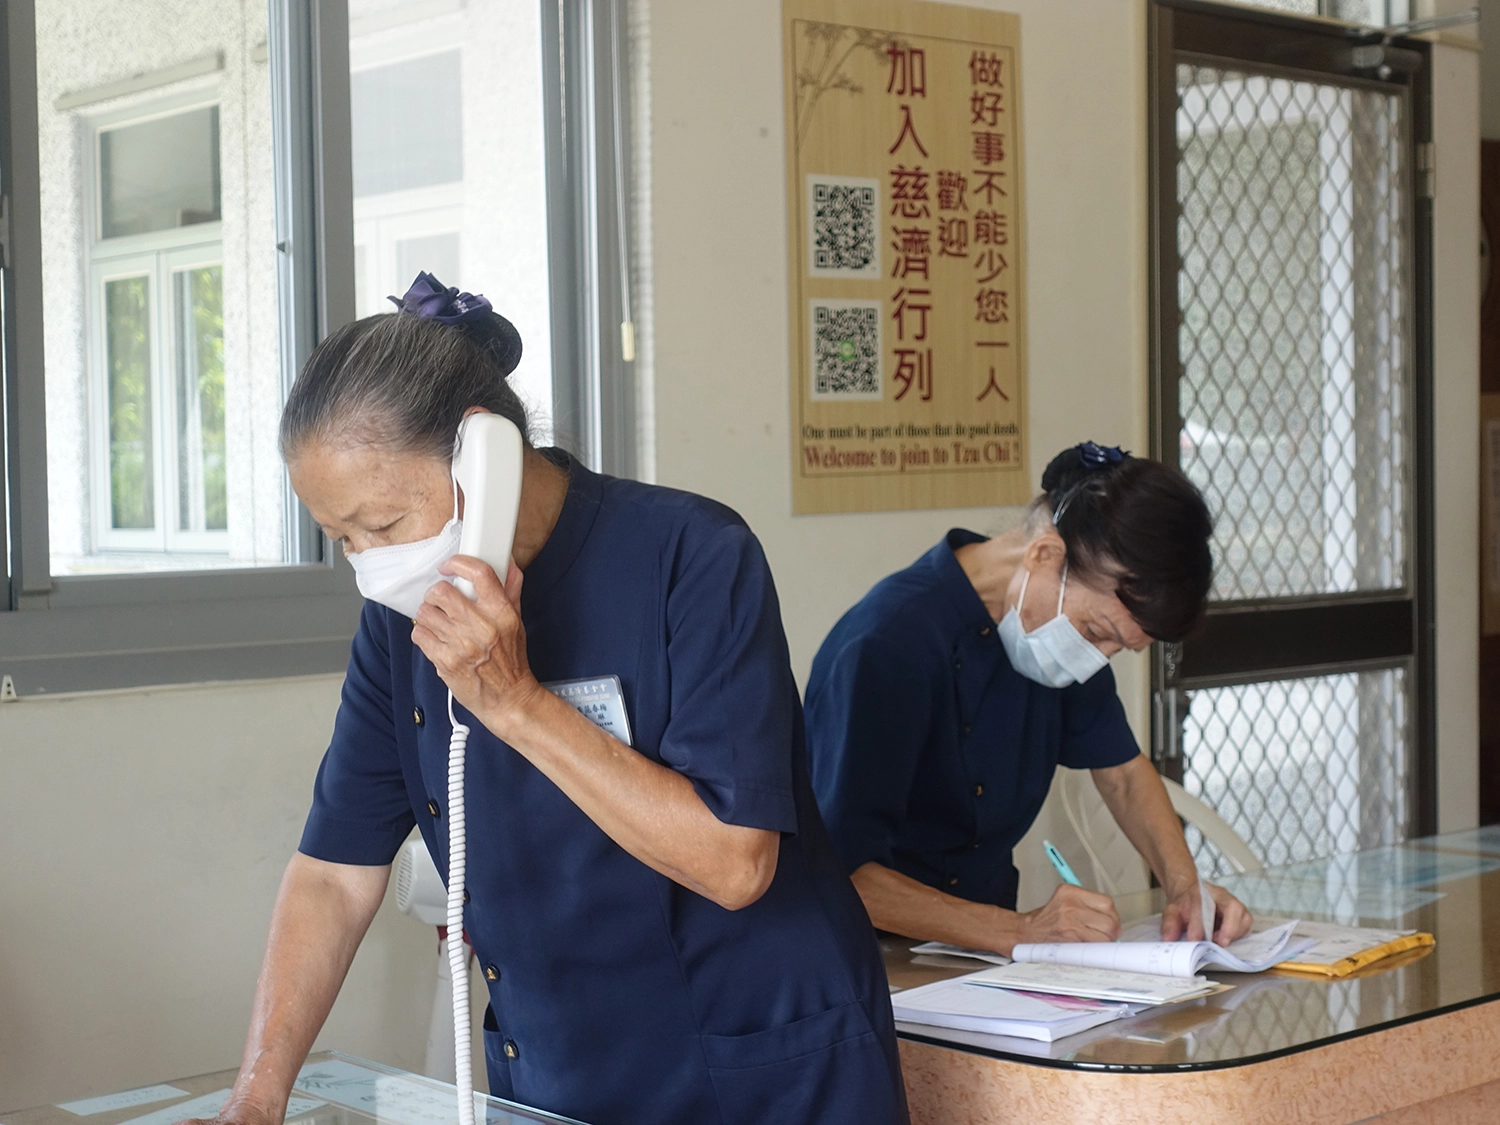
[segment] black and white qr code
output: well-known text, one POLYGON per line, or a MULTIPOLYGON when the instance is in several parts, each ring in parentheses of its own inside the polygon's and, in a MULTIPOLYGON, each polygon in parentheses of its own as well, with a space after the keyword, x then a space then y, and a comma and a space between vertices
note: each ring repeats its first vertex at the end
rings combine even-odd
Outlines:
POLYGON ((879 302, 843 301, 814 301, 812 305, 813 355, 812 398, 846 398, 883 399, 881 363, 881 306, 879 302))
POLYGON ((813 276, 880 276, 877 239, 878 185, 874 180, 865 181, 842 177, 824 177, 810 180, 811 223, 811 264, 813 276))

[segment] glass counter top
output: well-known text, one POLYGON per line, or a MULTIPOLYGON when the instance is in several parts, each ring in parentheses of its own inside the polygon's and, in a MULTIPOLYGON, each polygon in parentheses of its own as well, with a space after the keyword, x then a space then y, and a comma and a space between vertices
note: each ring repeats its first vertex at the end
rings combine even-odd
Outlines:
MULTIPOLYGON (((1222 882, 1258 913, 1384 928, 1417 929, 1435 934, 1436 944, 1373 964, 1352 976, 1330 982, 1272 970, 1261 974, 1206 973, 1231 988, 1204 998, 1156 1008, 1050 1044, 898 1022, 902 1038, 1037 1064, 1080 1069, 1166 1071, 1234 1066, 1275 1057, 1500 998, 1500 825, 1226 879, 1222 882)), ((886 937, 881 944, 893 991, 977 971, 982 964, 965 958, 911 954, 912 940, 886 937)), ((1116 901, 1124 924, 1160 911, 1164 899, 1158 890, 1125 896, 1116 901)))
MULTIPOLYGON (((332 1052, 311 1054, 301 1071, 285 1119, 300 1125, 457 1125, 456 1089, 450 1084, 332 1052)), ((171 1125, 186 1118, 213 1117, 228 1096, 238 1071, 231 1069, 117 1093, 3 1114, 3 1125, 171 1125)), ((476 1093, 476 1125, 530 1125, 534 1123, 582 1123, 476 1093)))

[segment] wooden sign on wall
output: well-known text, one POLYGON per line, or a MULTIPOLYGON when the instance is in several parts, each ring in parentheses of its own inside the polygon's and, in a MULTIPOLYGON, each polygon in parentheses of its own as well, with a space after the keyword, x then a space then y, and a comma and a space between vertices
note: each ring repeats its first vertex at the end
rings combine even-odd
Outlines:
POLYGON ((783 0, 792 344, 791 391, 794 510, 797 514, 1014 504, 1031 498, 1025 463, 1024 239, 1018 66, 1019 20, 1015 15, 913 0, 783 0))

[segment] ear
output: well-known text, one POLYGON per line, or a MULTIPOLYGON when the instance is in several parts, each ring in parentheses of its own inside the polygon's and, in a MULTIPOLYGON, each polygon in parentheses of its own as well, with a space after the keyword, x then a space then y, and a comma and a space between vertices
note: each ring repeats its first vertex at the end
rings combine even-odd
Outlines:
POLYGON ((481 405, 474 405, 467 409, 462 417, 465 419, 476 414, 488 414, 493 412, 481 405))
POLYGON ((1056 573, 1060 575, 1067 556, 1066 546, 1062 538, 1052 527, 1048 526, 1030 539, 1026 546, 1023 556, 1023 564, 1027 570, 1034 574, 1056 573))

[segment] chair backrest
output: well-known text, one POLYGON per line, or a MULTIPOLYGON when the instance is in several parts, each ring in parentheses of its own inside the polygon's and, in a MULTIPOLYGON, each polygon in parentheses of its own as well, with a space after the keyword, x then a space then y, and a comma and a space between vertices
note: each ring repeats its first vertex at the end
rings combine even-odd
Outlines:
MULTIPOLYGON (((1113 818, 1087 772, 1060 768, 1058 793, 1062 807, 1092 867, 1094 888, 1112 897, 1149 887, 1150 871, 1113 818)), ((1220 852, 1236 873, 1262 870, 1265 865, 1221 816, 1202 800, 1186 792, 1179 783, 1162 778, 1175 813, 1185 822, 1192 825, 1220 852)))
POLYGON ((1185 822, 1192 825, 1220 852, 1236 873, 1264 870, 1265 864, 1236 832, 1215 810, 1200 799, 1190 794, 1179 784, 1165 777, 1163 781, 1175 812, 1185 822))
POLYGON ((1067 819, 1082 847, 1092 871, 1092 879, 1071 860, 1079 877, 1094 889, 1112 897, 1148 889, 1150 885, 1149 868, 1114 819, 1098 792, 1088 771, 1058 767, 1059 799, 1067 819))

